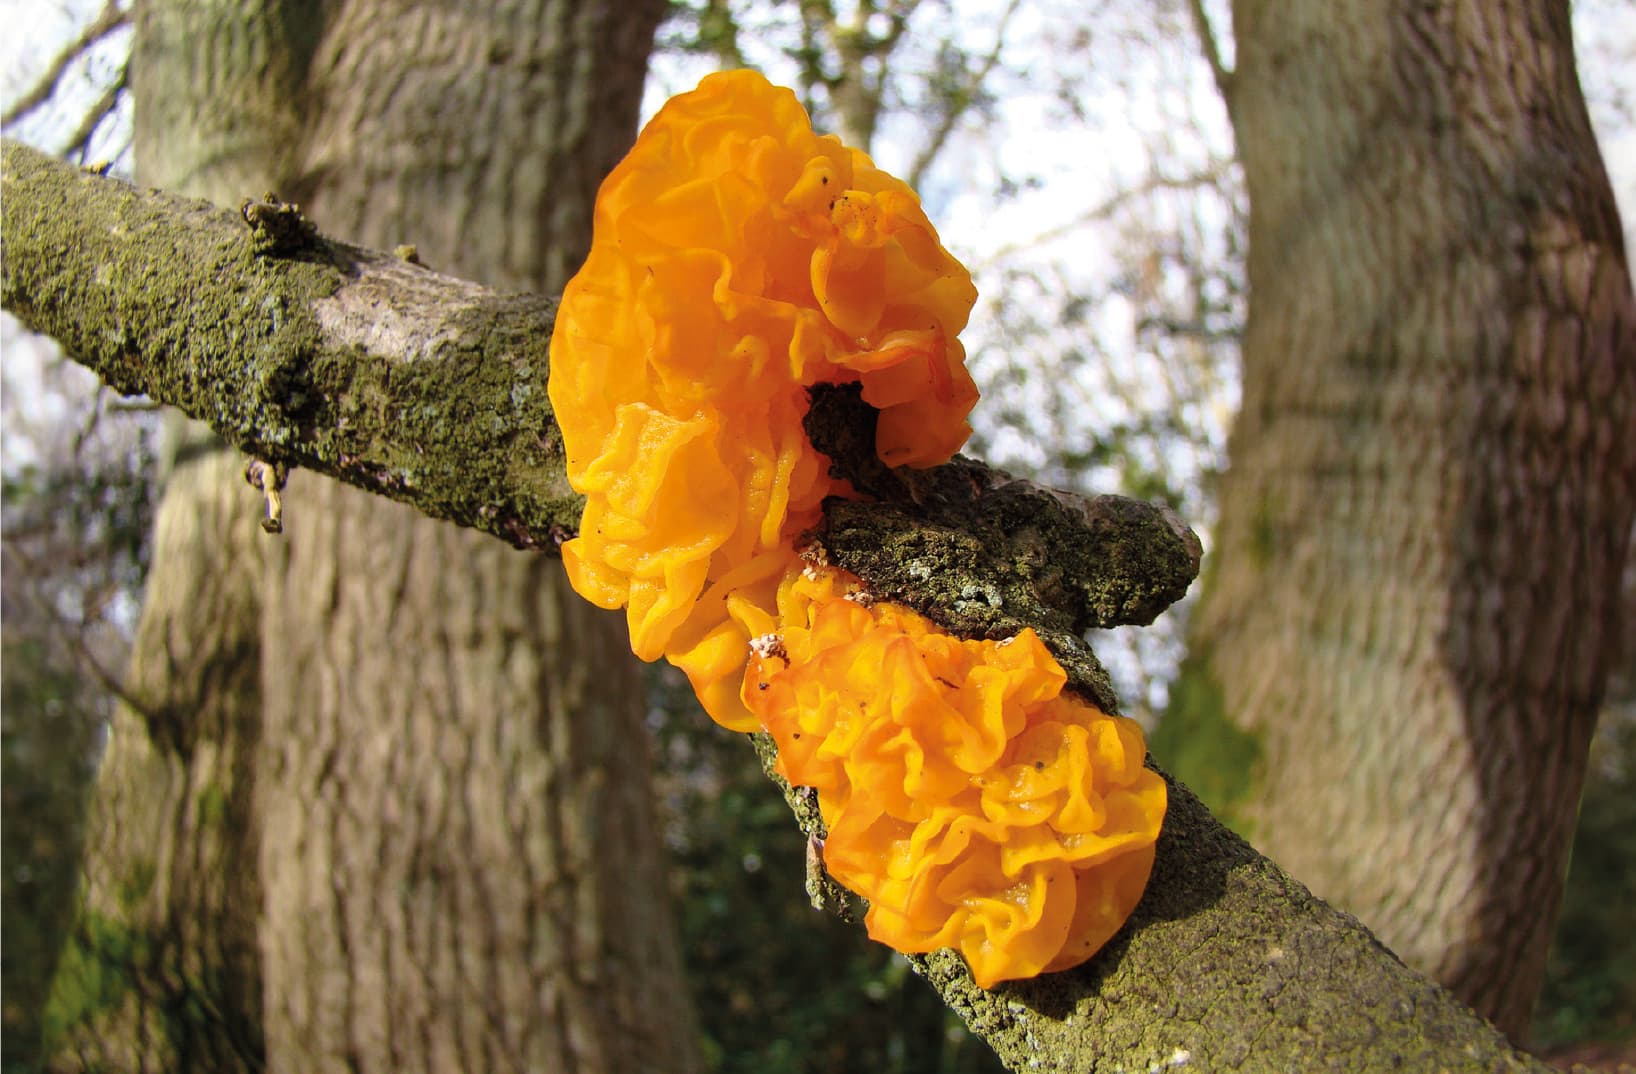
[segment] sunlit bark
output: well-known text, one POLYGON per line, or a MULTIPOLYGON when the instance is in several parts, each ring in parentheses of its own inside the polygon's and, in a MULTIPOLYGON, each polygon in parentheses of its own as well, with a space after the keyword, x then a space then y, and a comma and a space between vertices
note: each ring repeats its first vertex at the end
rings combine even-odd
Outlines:
POLYGON ((1527 1026, 1557 908, 1590 737, 1614 651, 1620 578, 1636 503, 1636 317, 1617 213, 1576 79, 1567 2, 1508 0, 1478 5, 1244 0, 1235 5, 1232 110, 1252 209, 1243 408, 1232 436, 1213 575, 1194 622, 1192 654, 1166 741, 1189 743, 1182 776, 1254 762, 1235 793, 1218 800, 1264 850, 1322 895, 1359 914, 1392 948, 1514 1035, 1527 1026))

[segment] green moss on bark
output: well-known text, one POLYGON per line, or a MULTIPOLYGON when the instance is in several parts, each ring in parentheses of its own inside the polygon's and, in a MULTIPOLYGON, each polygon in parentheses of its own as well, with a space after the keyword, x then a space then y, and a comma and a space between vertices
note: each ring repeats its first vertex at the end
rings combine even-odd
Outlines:
POLYGON ((19 145, 5 144, 4 305, 31 328, 51 335, 117 390, 175 405, 241 449, 270 462, 315 470, 525 547, 552 550, 576 529, 583 501, 567 487, 560 439, 546 391, 555 305, 535 296, 498 294, 435 275, 394 258, 321 240, 269 248, 237 214, 78 171, 19 145))
POLYGON ((94 912, 85 912, 63 950, 43 1018, 44 1054, 52 1054, 72 1030, 93 1025, 96 1019, 118 1009, 135 986, 138 974, 151 958, 153 946, 146 933, 94 912))
POLYGON ((1184 661, 1171 688, 1169 704, 1150 741, 1152 752, 1205 802, 1221 821, 1246 838, 1252 838, 1253 824, 1245 810, 1257 799, 1262 769, 1263 746, 1259 736, 1240 727, 1230 719, 1224 705, 1223 693, 1207 657, 1195 653, 1184 661))

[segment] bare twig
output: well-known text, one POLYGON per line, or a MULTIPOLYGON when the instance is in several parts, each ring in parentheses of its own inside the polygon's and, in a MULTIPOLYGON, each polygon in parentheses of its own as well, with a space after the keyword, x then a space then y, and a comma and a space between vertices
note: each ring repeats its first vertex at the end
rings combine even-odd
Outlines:
POLYGON ((977 71, 969 78, 959 103, 951 102, 911 165, 907 178, 910 187, 919 190, 926 173, 960 120, 970 109, 977 99, 980 89, 998 65, 1003 51, 1009 24, 1020 6, 1020 0, 1010 0, 997 25, 993 46, 984 57, 977 71))
MULTIPOLYGON (((91 649, 84 635, 89 624, 85 619, 73 623, 33 586, 23 586, 26 598, 37 610, 59 639, 68 649, 75 662, 91 675, 106 692, 148 721, 153 719, 157 709, 150 701, 139 696, 126 685, 122 677, 107 669, 91 649)), ((21 547, 18 542, 8 539, 5 543, 6 554, 15 558, 27 574, 35 578, 42 577, 46 572, 39 562, 21 547)))
POLYGON ((109 392, 106 384, 99 382, 93 397, 92 406, 85 420, 75 434, 71 448, 71 458, 76 466, 81 463, 83 449, 95 434, 101 419, 109 392))
POLYGON ((114 112, 128 84, 128 63, 121 64, 117 77, 104 91, 97 101, 86 113, 70 138, 63 151, 65 156, 76 157, 83 163, 92 138, 105 119, 114 112))
POLYGON ((116 0, 110 0, 97 17, 71 42, 63 48, 33 87, 10 104, 0 116, 0 125, 9 126, 50 100, 70 66, 88 50, 109 34, 128 24, 131 13, 116 0))
POLYGON ((1231 115, 1233 111, 1233 72, 1224 66, 1218 40, 1212 28, 1202 0, 1189 0, 1189 8, 1201 46, 1217 87, 1231 115))
POLYGON ((1006 245, 984 259, 973 263, 971 267, 975 274, 1002 262, 1018 253, 1061 238, 1090 223, 1108 219, 1134 201, 1160 190, 1187 190, 1218 183, 1230 161, 1219 159, 1210 162, 1206 167, 1184 176, 1174 177, 1155 175, 1142 183, 1120 191, 1060 224, 1038 233, 1027 239, 1006 245))

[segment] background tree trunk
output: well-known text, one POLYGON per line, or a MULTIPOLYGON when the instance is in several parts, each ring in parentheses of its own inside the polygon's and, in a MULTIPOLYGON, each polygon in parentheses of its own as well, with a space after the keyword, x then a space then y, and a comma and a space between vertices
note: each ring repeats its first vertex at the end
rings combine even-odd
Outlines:
MULTIPOLYGON (((158 546, 136 661, 154 684, 220 684, 222 746, 185 752, 127 713, 100 780, 87 892, 108 889, 154 838, 177 861, 230 856, 235 897, 196 907, 198 885, 154 885, 139 916, 106 897, 91 900, 149 946, 179 919, 208 934, 230 922, 255 927, 233 979, 246 981, 231 1040, 243 1070, 584 1070, 693 1069, 694 1047, 649 792, 643 694, 619 621, 572 598, 557 564, 327 481, 298 476, 287 491, 287 533, 279 540, 256 533, 256 503, 227 454, 210 455, 197 488, 171 484, 164 518, 187 521, 191 543, 158 546), (200 787, 221 788, 221 847, 205 834, 200 787), (204 586, 228 590, 227 606, 193 596, 204 586)), ((325 231, 376 246, 412 242, 428 265, 501 287, 558 291, 588 246, 594 189, 631 142, 659 2, 454 5, 290 0, 283 4, 154 3, 139 7, 134 73, 139 179, 230 203, 269 189, 300 201, 325 231)), ((183 1069, 217 1031, 213 994, 198 1025, 145 1033, 184 1041, 158 1051, 136 1042, 134 1017, 82 1016, 59 1065, 104 1057, 125 1068, 183 1069)), ((193 729, 206 710, 168 700, 166 712, 193 729)), ((193 1069, 232 1069, 218 1047, 193 1069)), ((167 991, 135 972, 131 996, 167 991)), ((178 951, 210 950, 176 936, 178 951)))
POLYGON ((78 917, 59 964, 45 1018, 45 1037, 55 1070, 259 1070, 262 1051, 260 958, 257 951, 260 881, 256 867, 259 826, 251 811, 260 720, 256 627, 260 609, 261 536, 246 515, 238 462, 223 452, 209 451, 173 469, 156 521, 146 597, 126 687, 143 702, 143 712, 116 706, 89 816, 78 917))
POLYGON ((1232 436, 1214 564, 1193 627, 1191 656, 1154 753, 1206 788, 1266 852, 1324 897, 1356 912, 1390 945, 1515 1037, 1526 1030, 1556 912, 1591 733, 1614 651, 1621 575, 1636 499, 1636 317, 1617 214, 1576 78, 1566 1, 1500 0, 1480 5, 1242 0, 1233 6, 1238 59, 1230 100, 1252 208, 1243 406, 1232 436), (1222 782, 1207 769, 1249 765, 1255 777, 1222 782))

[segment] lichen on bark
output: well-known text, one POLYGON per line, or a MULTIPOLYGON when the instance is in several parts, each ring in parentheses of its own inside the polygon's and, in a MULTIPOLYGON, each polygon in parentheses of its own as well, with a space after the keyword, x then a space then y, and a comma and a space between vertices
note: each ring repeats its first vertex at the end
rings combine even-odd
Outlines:
POLYGON ((6 189, 4 303, 26 326, 57 338, 73 356, 125 394, 143 394, 180 408, 247 452, 266 460, 320 472, 526 547, 553 550, 577 523, 583 501, 567 486, 558 434, 545 389, 554 300, 491 291, 382 254, 322 239, 296 249, 268 252, 238 213, 89 174, 8 140, 3 155, 6 189))

